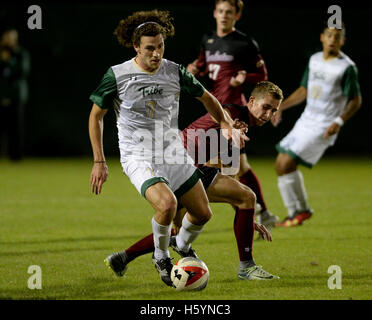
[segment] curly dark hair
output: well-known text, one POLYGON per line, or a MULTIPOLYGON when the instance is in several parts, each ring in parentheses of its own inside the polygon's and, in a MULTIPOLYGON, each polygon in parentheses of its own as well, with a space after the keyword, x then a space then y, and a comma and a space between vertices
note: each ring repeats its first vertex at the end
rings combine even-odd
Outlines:
POLYGON ((174 35, 175 31, 174 27, 172 23, 173 19, 168 11, 159 11, 155 9, 151 11, 139 11, 134 13, 130 16, 125 19, 121 20, 118 25, 114 32, 114 34, 117 38, 120 44, 127 47, 130 47, 134 45, 139 46, 141 37, 144 36, 155 36, 159 34, 162 34, 164 38, 169 37, 174 35), (146 23, 147 22, 154 22, 152 23, 146 23))

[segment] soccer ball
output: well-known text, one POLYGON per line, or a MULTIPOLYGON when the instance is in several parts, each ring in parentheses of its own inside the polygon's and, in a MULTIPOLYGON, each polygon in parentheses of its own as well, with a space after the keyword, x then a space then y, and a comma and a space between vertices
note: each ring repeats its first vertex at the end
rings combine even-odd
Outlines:
POLYGON ((208 282, 209 278, 209 271, 205 263, 197 258, 191 257, 187 257, 179 260, 176 265, 174 265, 171 271, 171 279, 177 291, 188 290, 201 290, 205 288, 208 282))

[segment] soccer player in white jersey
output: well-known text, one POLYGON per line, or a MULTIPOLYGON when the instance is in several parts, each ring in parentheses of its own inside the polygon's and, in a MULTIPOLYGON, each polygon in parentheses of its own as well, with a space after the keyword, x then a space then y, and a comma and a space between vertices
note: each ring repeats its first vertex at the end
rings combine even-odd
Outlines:
POLYGON ((306 106, 302 114, 289 134, 280 141, 276 147, 279 153, 276 160, 275 169, 278 176, 278 185, 284 204, 288 211, 288 216, 279 224, 284 227, 290 227, 300 225, 306 220, 310 218, 313 212, 309 206, 303 176, 297 167, 299 163, 310 168, 316 164, 327 149, 335 143, 339 132, 344 123, 349 120, 360 107, 362 99, 358 79, 358 71, 355 64, 341 49, 345 41, 345 30, 344 26, 340 29, 325 27, 320 35, 323 51, 315 53, 311 56, 302 79, 300 87, 296 90, 282 103, 281 108, 272 121, 277 126, 281 119, 281 114, 284 110, 302 103, 306 98, 306 106))
MULTIPOLYGON (((135 48, 136 57, 123 63, 109 68, 99 85, 89 98, 94 102, 89 119, 89 132, 93 151, 94 161, 91 176, 91 191, 99 194, 108 175, 102 143, 103 129, 103 118, 109 108, 115 106, 121 162, 125 173, 136 188, 154 208, 155 212, 152 222, 155 248, 153 262, 162 279, 167 285, 172 286, 170 275, 172 265, 168 249, 171 232, 172 221, 176 213, 178 202, 188 210, 182 222, 182 226, 176 240, 178 249, 187 255, 190 250, 190 245, 202 231, 203 226, 212 215, 205 190, 199 178, 199 173, 190 157, 186 163, 171 163, 166 156, 167 149, 170 145, 166 137, 170 134, 174 138, 178 137, 178 133, 172 133, 171 120, 178 112, 180 91, 184 91, 196 97, 227 132, 227 138, 232 139, 238 146, 248 139, 242 130, 232 130, 235 124, 231 118, 225 113, 217 100, 182 66, 163 58, 165 37, 174 35, 174 28, 168 11, 148 11, 136 12, 126 19, 121 21, 116 29, 115 34, 122 45, 135 48)), ((111 268, 121 259, 120 254, 112 254, 105 259, 106 265, 111 268)), ((172 143, 172 150, 185 150, 181 141, 176 139, 172 143)))

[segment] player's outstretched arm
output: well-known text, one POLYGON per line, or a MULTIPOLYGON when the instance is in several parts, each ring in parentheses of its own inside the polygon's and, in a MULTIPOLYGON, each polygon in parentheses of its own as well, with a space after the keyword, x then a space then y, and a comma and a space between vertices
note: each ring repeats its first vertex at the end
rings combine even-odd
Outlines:
POLYGON ((91 181, 90 181, 92 193, 99 194, 101 191, 103 183, 106 181, 108 174, 108 169, 106 164, 105 159, 103 148, 103 118, 107 111, 107 110, 101 108, 94 103, 89 117, 89 134, 93 152, 93 157, 94 161, 92 170, 91 175, 91 181))
POLYGON ((275 126, 276 126, 281 122, 282 118, 282 112, 285 110, 300 104, 305 101, 305 100, 307 96, 307 90, 305 87, 301 86, 299 88, 295 90, 292 94, 281 103, 280 108, 272 118, 271 121, 274 127, 275 126))
POLYGON ((345 112, 330 125, 325 132, 323 136, 325 139, 339 132, 341 128, 342 125, 348 120, 358 111, 361 106, 362 102, 362 98, 359 94, 352 99, 348 102, 345 112))
POLYGON ((236 124, 231 118, 229 114, 225 112, 221 105, 218 101, 212 94, 205 90, 202 96, 196 98, 201 101, 206 109, 211 115, 219 124, 221 129, 228 129, 223 131, 224 134, 226 131, 226 139, 232 139, 235 145, 241 147, 244 145, 244 141, 248 141, 249 140, 245 133, 247 128, 239 128, 239 130, 232 130, 235 128, 236 124))

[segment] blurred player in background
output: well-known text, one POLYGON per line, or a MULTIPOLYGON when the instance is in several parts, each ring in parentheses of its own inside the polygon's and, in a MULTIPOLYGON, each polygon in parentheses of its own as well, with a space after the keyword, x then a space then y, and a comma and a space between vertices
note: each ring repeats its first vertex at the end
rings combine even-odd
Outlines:
MULTIPOLYGON (((241 17, 244 4, 242 0, 216 0, 213 14, 216 21, 216 30, 205 35, 202 40, 200 56, 195 61, 188 65, 187 70, 200 78, 206 76, 208 77, 208 87, 213 95, 218 99, 221 104, 228 104, 245 105, 247 102, 243 92, 248 90, 260 81, 267 80, 268 76, 265 64, 256 41, 240 31, 235 29, 235 24, 241 17)), ((278 217, 273 215, 268 211, 259 179, 255 174, 249 164, 245 150, 243 149, 241 154, 240 165, 240 171, 238 177, 239 181, 248 186, 255 192, 260 209, 256 213, 258 220, 270 229, 279 221, 278 217)))
MULTIPOLYGON (((238 278, 244 280, 266 280, 277 279, 278 277, 267 272, 255 263, 253 256, 253 242, 254 230, 258 231, 263 239, 272 240, 270 233, 263 225, 254 222, 255 204, 255 196, 250 188, 231 177, 220 173, 221 163, 212 166, 210 157, 218 157, 219 154, 210 153, 210 147, 207 139, 202 138, 202 134, 212 129, 219 130, 219 125, 208 113, 195 121, 182 131, 185 147, 189 153, 197 155, 199 149, 206 150, 207 156, 205 164, 195 159, 198 166, 204 174, 201 178, 210 202, 230 203, 235 211, 234 230, 239 256, 238 278)), ((233 118, 246 123, 250 126, 261 126, 270 120, 277 111, 283 98, 281 89, 271 82, 265 81, 257 84, 245 106, 241 106, 232 104, 226 105, 224 110, 233 118)), ((141 255, 153 252, 154 248, 153 235, 148 235, 124 251, 117 253, 113 270, 119 276, 123 276, 126 272, 128 263, 141 255)), ((180 209, 177 213, 174 225, 173 235, 178 233, 186 209, 180 209)), ((183 257, 187 256, 178 250, 175 237, 171 237, 170 246, 183 257)), ((195 251, 191 248, 187 255, 196 257, 195 251)))
POLYGON ((30 57, 27 50, 20 46, 19 41, 19 34, 17 29, 13 27, 4 27, 0 32, 0 148, 2 139, 1 132, 6 136, 3 141, 7 142, 8 155, 11 160, 20 160, 23 156, 24 111, 28 98, 28 84, 27 80, 30 70, 30 57))
MULTIPOLYGON (((178 201, 189 211, 184 217, 177 239, 178 250, 187 254, 190 249, 190 245, 199 235, 212 214, 204 188, 199 178, 200 172, 195 167, 191 158, 179 163, 170 163, 166 158, 169 146, 173 150, 184 150, 181 140, 170 141, 164 138, 169 134, 173 136, 171 124, 173 109, 179 109, 179 97, 181 90, 197 98, 227 132, 227 138, 233 138, 236 145, 241 145, 246 137, 243 132, 233 129, 234 122, 223 110, 217 99, 210 94, 184 67, 163 58, 165 37, 174 35, 174 29, 169 12, 153 10, 136 12, 120 22, 115 32, 120 44, 134 48, 136 52, 135 57, 123 63, 109 68, 97 88, 90 97, 93 103, 89 119, 89 132, 93 151, 94 161, 91 176, 91 191, 99 194, 108 175, 103 148, 103 118, 109 108, 115 107, 117 122, 120 154, 123 170, 137 190, 151 205, 156 210, 152 220, 155 248, 152 260, 163 282, 172 287, 170 273, 172 266, 168 249, 171 232, 172 221, 175 215, 178 201), (160 124, 161 130, 156 130, 160 124)), ((112 269, 116 255, 107 256, 105 263, 112 269)), ((180 159, 185 159, 184 154, 180 154, 180 159)))
POLYGON ((289 227, 300 225, 312 216, 313 212, 309 206, 302 173, 297 168, 299 163, 311 169, 320 159, 328 147, 334 145, 340 130, 344 123, 349 120, 360 107, 362 99, 358 79, 358 71, 355 64, 341 49, 345 42, 345 28, 337 29, 326 26, 322 31, 320 38, 323 50, 312 55, 306 68, 299 87, 282 104, 281 110, 276 114, 272 121, 275 126, 281 121, 281 112, 306 101, 306 106, 301 116, 297 121, 294 127, 277 145, 278 155, 276 160, 275 167, 278 177, 278 185, 284 204, 288 211, 288 215, 279 225, 289 227))

